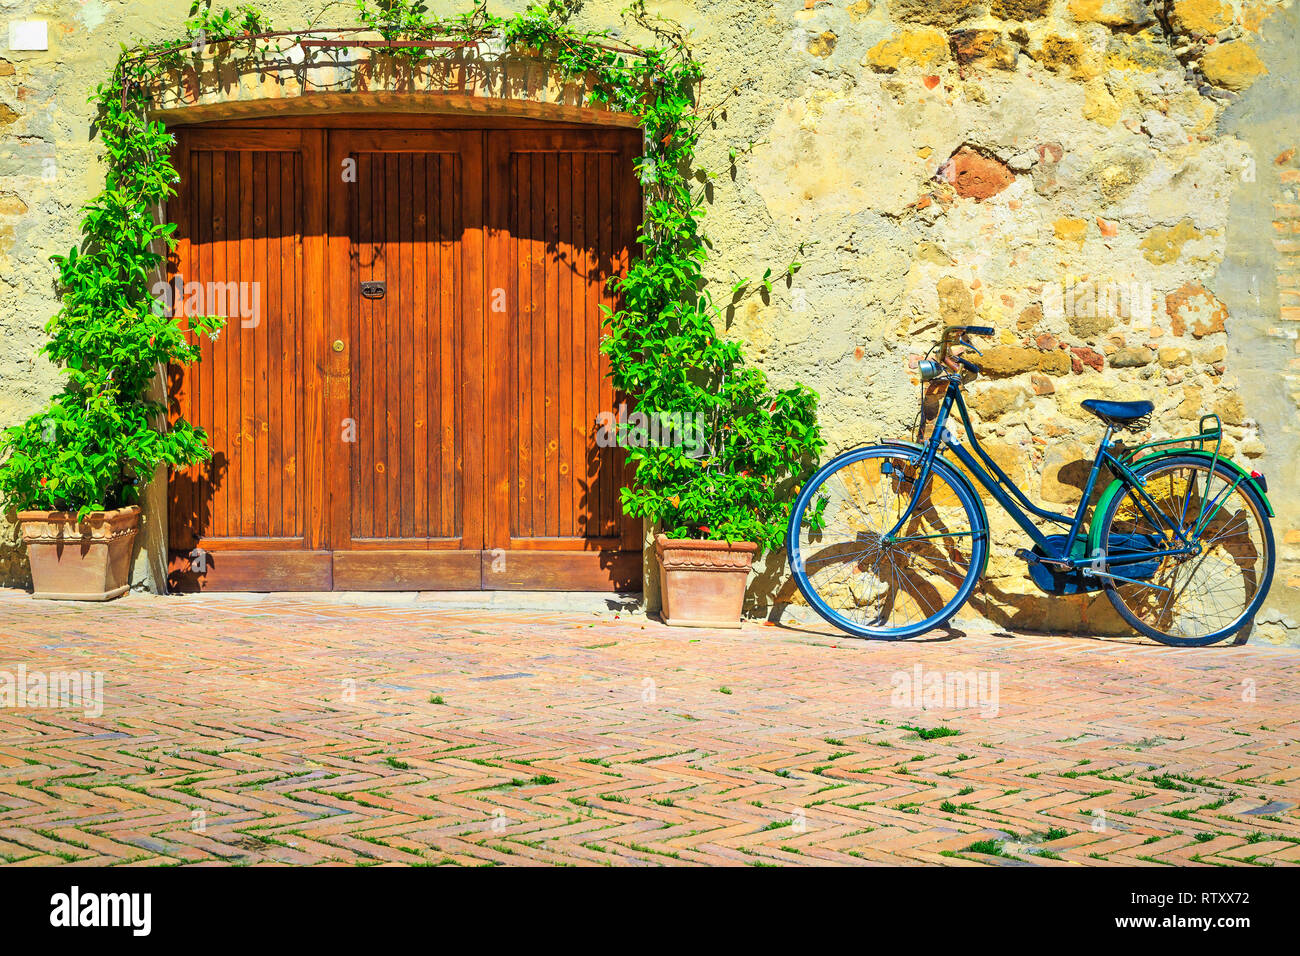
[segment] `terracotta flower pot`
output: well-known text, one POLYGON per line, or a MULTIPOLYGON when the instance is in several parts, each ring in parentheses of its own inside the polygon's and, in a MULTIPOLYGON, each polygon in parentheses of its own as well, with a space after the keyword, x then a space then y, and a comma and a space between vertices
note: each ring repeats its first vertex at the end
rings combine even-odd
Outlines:
POLYGON ((132 548, 142 510, 136 505, 116 510, 90 513, 79 523, 75 512, 41 511, 24 511, 17 514, 26 547, 34 585, 34 599, 106 601, 124 594, 129 588, 132 548))
POLYGON ((754 543, 704 540, 674 539, 658 534, 655 541, 660 570, 662 616, 665 623, 674 626, 737 628, 741 626, 741 615, 748 574, 758 546, 754 543))

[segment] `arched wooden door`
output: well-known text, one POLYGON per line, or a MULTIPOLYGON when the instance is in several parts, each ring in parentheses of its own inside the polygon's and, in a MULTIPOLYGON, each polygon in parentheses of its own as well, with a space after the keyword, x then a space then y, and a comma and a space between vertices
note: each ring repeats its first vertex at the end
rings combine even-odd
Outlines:
POLYGON ((624 478, 621 454, 596 442, 596 415, 616 408, 599 343, 602 305, 614 305, 605 280, 628 267, 641 200, 632 171, 637 135, 626 130, 336 129, 264 130, 234 127, 179 132, 180 193, 171 206, 181 240, 172 267, 174 284, 255 289, 263 315, 254 326, 233 317, 197 367, 172 377, 174 408, 210 431, 214 461, 171 477, 170 536, 174 587, 241 590, 538 588, 637 590, 641 576, 640 525, 622 517, 616 498, 624 478))

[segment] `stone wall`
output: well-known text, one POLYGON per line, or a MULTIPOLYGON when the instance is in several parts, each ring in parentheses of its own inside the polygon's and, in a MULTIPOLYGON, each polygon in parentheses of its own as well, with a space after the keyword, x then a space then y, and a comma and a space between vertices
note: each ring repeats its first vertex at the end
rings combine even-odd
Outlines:
MULTIPOLYGON (((1258 633, 1267 641, 1300 642, 1300 508, 1291 503, 1300 454, 1295 415, 1300 397, 1300 161, 1296 154, 1297 9, 1263 0, 649 0, 648 8, 693 28, 706 105, 728 100, 701 143, 700 164, 713 174, 706 227, 715 243, 710 275, 717 290, 797 258, 804 264, 792 282, 727 310, 727 334, 740 338, 780 385, 800 379, 820 392, 829 451, 906 432, 917 409, 916 360, 947 322, 974 321, 1000 330, 969 399, 991 452, 1031 495, 1062 509, 1075 505, 1100 428, 1077 405, 1085 397, 1153 398, 1155 436, 1192 431, 1203 411, 1223 416, 1232 455, 1268 475, 1278 511, 1279 573, 1258 633)), ((32 412, 56 384, 54 372, 33 357, 54 304, 48 255, 76 241, 77 206, 95 191, 98 172, 85 97, 110 66, 120 40, 176 36, 189 1, 0 0, 5 19, 47 19, 51 50, 5 53, 0 62, 0 424, 32 412)), ((1036 595, 1010 550, 1024 542, 1008 522, 995 519, 997 548, 974 613, 1027 628, 1122 630, 1104 598, 1050 601, 1036 595)), ((777 609, 791 592, 775 559, 750 594, 755 611, 777 609)), ((618 17, 623 0, 588 0, 578 15, 581 24, 636 33, 618 17)), ((300 26, 316 17, 315 4, 265 3, 276 27, 300 26)), ((20 583, 25 573, 18 550, 0 545, 0 581, 20 583)))

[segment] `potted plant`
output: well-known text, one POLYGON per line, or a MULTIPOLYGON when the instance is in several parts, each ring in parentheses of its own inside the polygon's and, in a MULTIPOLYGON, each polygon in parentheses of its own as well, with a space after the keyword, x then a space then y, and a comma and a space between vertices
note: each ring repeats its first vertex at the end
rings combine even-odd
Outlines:
MULTIPOLYGON (((81 245, 56 258, 61 307, 46 327, 50 338, 40 351, 68 376, 46 408, 0 434, 0 496, 21 525, 37 598, 107 600, 122 594, 129 585, 131 551, 141 512, 137 504, 141 489, 161 464, 182 467, 207 458, 204 433, 183 420, 167 424, 167 405, 150 395, 159 374, 171 364, 197 361, 199 349, 172 318, 165 302, 156 300, 151 282, 171 245, 174 225, 156 223, 152 212, 172 195, 177 177, 168 155, 173 139, 161 124, 142 119, 138 89, 124 94, 114 85, 98 90, 99 128, 106 151, 105 190, 84 208, 81 245)), ((189 317, 190 329, 215 334, 222 320, 211 317, 189 317)))
MULTIPOLYGON (((618 392, 636 397, 637 409, 619 429, 619 440, 635 470, 632 484, 620 492, 624 512, 656 524, 655 548, 659 564, 663 620, 669 625, 739 627, 748 575, 753 561, 766 550, 781 547, 798 482, 810 471, 824 445, 816 420, 817 395, 802 384, 774 391, 762 370, 745 364, 740 345, 717 334, 721 317, 701 289, 703 246, 679 238, 695 234, 694 208, 648 203, 642 242, 649 249, 620 283, 624 307, 606 317, 609 333, 601 346, 611 358, 611 374, 618 392)), ((762 291, 771 292, 770 277, 764 276, 762 291)), ((791 277, 799 266, 795 262, 785 273, 791 277)), ((733 289, 733 303, 743 286, 733 289)))
POLYGON ((739 627, 751 564, 759 555, 782 544, 797 483, 823 446, 814 419, 815 395, 802 386, 772 393, 761 370, 734 365, 709 395, 711 410, 694 418, 655 411, 628 428, 624 444, 636 468, 633 486, 623 490, 623 505, 630 514, 652 520, 659 527, 655 539, 664 623, 677 626, 739 627))
MULTIPOLYGON (((620 492, 624 512, 655 525, 664 621, 671 625, 739 627, 750 564, 766 550, 781 547, 798 483, 810 472, 824 446, 816 419, 817 394, 801 384, 773 390, 762 369, 746 364, 740 344, 717 331, 728 324, 708 293, 704 268, 709 243, 700 228, 711 174, 695 166, 694 157, 701 130, 715 121, 712 113, 698 111, 694 96, 701 69, 682 45, 646 58, 631 82, 615 90, 610 99, 642 113, 645 152, 634 164, 645 195, 638 239, 642 251, 616 285, 619 307, 605 310, 606 335, 602 341, 616 393, 634 400, 637 410, 619 430, 618 441, 634 470, 631 485, 620 492)), ((728 318, 746 296, 756 293, 769 302, 774 287, 771 268, 756 286, 742 280, 731 288, 728 318)), ((801 265, 792 261, 782 275, 788 287, 801 265)), ((734 176, 737 150, 729 152, 734 176)))

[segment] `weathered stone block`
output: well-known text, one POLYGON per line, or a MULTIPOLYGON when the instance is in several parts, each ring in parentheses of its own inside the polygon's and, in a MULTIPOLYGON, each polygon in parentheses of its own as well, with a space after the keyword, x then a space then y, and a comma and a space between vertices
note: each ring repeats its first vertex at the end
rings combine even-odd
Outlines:
POLYGON ((1088 82, 1085 88, 1085 100, 1082 112, 1085 118, 1104 126, 1112 126, 1121 119, 1122 112, 1121 107, 1102 78, 1094 78, 1088 82))
POLYGON ((1214 405, 1214 410, 1226 425, 1239 426, 1246 424, 1247 416, 1244 404, 1240 396, 1233 392, 1220 398, 1214 405))
POLYGON ((945 252, 939 245, 929 240, 924 240, 917 245, 915 258, 923 262, 927 262, 941 266, 952 266, 956 264, 952 257, 945 252))
POLYGON ((1150 5, 1144 0, 1070 0, 1068 7, 1070 14, 1078 21, 1087 23, 1092 22, 1099 23, 1111 27, 1132 27, 1143 26, 1155 22, 1155 17, 1150 5))
POLYGON ((1035 349, 1012 346, 998 346, 985 350, 978 363, 985 374, 991 377, 1003 377, 1019 374, 1037 369, 1041 352, 1035 349))
POLYGON ((1197 282, 1189 282, 1165 297, 1165 310, 1171 321, 1171 331, 1176 336, 1182 336, 1188 329, 1198 339, 1216 332, 1223 332, 1228 314, 1226 306, 1210 292, 1197 282))
POLYGON ((1093 173, 1097 181, 1102 197, 1106 202, 1115 203, 1127 196, 1133 188, 1147 174, 1149 161, 1143 154, 1122 155, 1114 159, 1107 158, 1096 166, 1093 173))
POLYGON ((1161 365, 1167 368, 1190 365, 1192 360, 1191 352, 1185 348, 1168 346, 1170 347, 1161 347, 1158 351, 1158 358, 1161 365))
POLYGON ((1059 240, 1080 244, 1086 239, 1088 224, 1086 219, 1067 217, 1058 219, 1053 224, 1054 235, 1059 240))
POLYGON ((1037 47, 1031 47, 1028 51, 1031 57, 1049 70, 1076 77, 1085 78, 1095 76, 1099 71, 1095 58, 1084 44, 1075 38, 1056 35, 1050 35, 1043 38, 1037 47))
POLYGON ((892 72, 907 66, 926 68, 932 67, 947 60, 949 56, 948 39, 944 32, 935 28, 923 28, 904 32, 882 41, 871 48, 867 53, 865 63, 878 72, 892 72))
POLYGON ((1027 348, 1011 345, 1003 345, 986 349, 977 362, 985 374, 992 378, 1006 377, 1032 371, 1055 375, 1069 374, 1070 369, 1069 355, 1063 351, 1044 352, 1034 348, 1027 348))
POLYGON ((950 49, 955 60, 964 65, 975 65, 1004 70, 1015 70, 1020 47, 999 31, 987 29, 972 29, 953 32, 950 36, 950 49))
POLYGON ((16 216, 24 214, 28 211, 28 206, 19 196, 11 192, 5 191, 0 193, 0 215, 11 216, 16 216))
POLYGON ((1128 368, 1147 366, 1155 359, 1155 354, 1150 349, 1143 347, 1128 347, 1120 349, 1109 357, 1109 364, 1115 368, 1128 368))
POLYGON ((826 31, 818 35, 812 37, 808 40, 807 49, 811 55, 823 58, 830 56, 835 49, 838 38, 834 32, 826 31))
POLYGON ((1031 330, 1039 323, 1043 320, 1043 313, 1041 305, 1035 304, 1028 306, 1022 310, 1017 319, 1017 329, 1022 332, 1031 330))
POLYGON ((944 27, 950 27, 966 19, 976 18, 985 12, 987 5, 983 0, 891 0, 890 11, 894 18, 907 22, 915 22, 944 27))
POLYGON ((985 421, 996 419, 1014 409, 1021 407, 1025 404, 1027 396, 1024 389, 1014 385, 990 385, 968 393, 966 399, 968 406, 972 409, 985 421))
POLYGON ((1064 504, 1078 504, 1091 466, 1091 450, 1076 441, 1054 445, 1047 450, 1043 465, 1040 491, 1042 499, 1049 502, 1064 504))
POLYGON ((1161 265, 1172 263, 1181 257, 1183 246, 1189 241, 1201 238, 1202 234, 1189 219, 1184 219, 1172 227, 1157 227, 1152 229, 1139 244, 1145 258, 1154 264, 1161 265))
POLYGON ((951 183, 959 196, 979 200, 987 199, 1007 188, 1015 179, 1015 174, 997 158, 988 156, 964 145, 954 154, 940 171, 940 175, 951 183))
POLYGON ((939 301, 940 315, 945 325, 959 325, 972 324, 975 314, 972 293, 966 284, 959 278, 952 276, 944 276, 936 285, 939 301))
POLYGON ((1069 374, 1071 370, 1071 363, 1069 354, 1062 350, 1039 353, 1038 369, 1046 374, 1059 376, 1069 374))
POLYGON ((1082 368, 1086 366, 1100 372, 1104 367, 1104 357, 1096 350, 1086 347, 1072 347, 1070 351, 1073 357, 1072 364, 1072 369, 1076 374, 1082 372, 1082 368))
POLYGON ((1050 0, 990 0, 989 8, 992 15, 1000 19, 1022 21, 1036 20, 1045 16, 1050 5, 1050 0))
POLYGON ((1197 420, 1204 411, 1202 403, 1203 393, 1201 387, 1183 386, 1183 400, 1175 409, 1176 413, 1181 420, 1197 420))
POLYGON ((1031 473, 1031 459, 1025 448, 1000 442, 995 440, 988 440, 981 443, 984 449, 998 466, 1019 486, 1023 488, 1027 486, 1031 473))
POLYGON ((1098 314, 1089 310, 1068 310, 1067 315, 1067 323, 1072 334, 1084 341, 1092 341, 1111 329, 1115 325, 1116 319, 1110 315, 1098 314))
POLYGON ((1221 0, 1174 0, 1170 8, 1168 17, 1170 25, 1177 32, 1199 37, 1214 36, 1233 25, 1234 20, 1232 8, 1221 0))
POLYGON ((1214 85, 1233 91, 1240 91, 1247 88, 1268 71, 1254 50, 1245 42, 1238 41, 1211 46, 1201 56, 1200 67, 1207 80, 1214 85))

